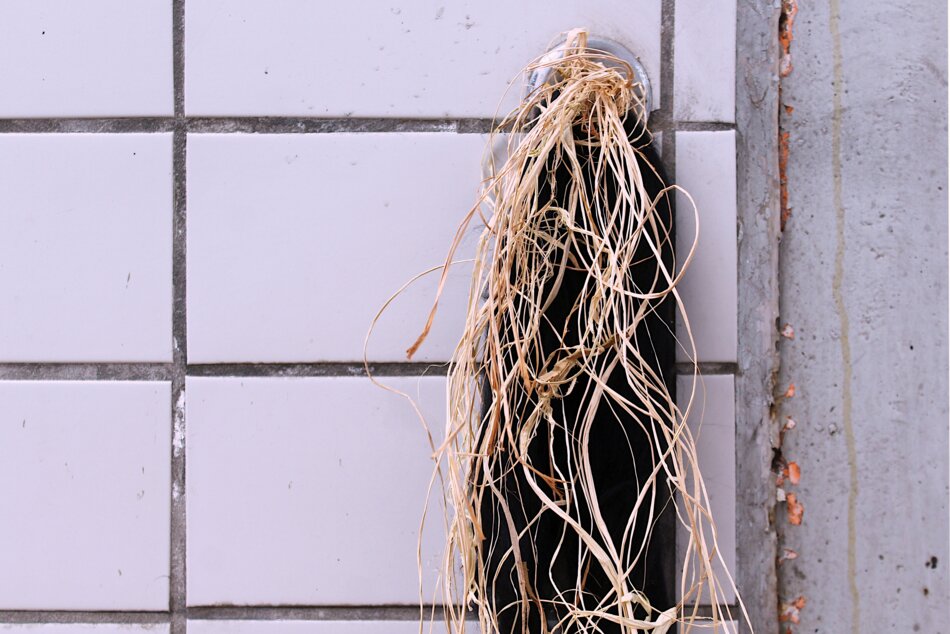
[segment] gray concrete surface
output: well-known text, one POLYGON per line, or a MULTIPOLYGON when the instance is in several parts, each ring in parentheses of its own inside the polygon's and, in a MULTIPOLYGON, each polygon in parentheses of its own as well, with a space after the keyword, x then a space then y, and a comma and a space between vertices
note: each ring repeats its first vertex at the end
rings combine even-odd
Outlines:
MULTIPOLYGON (((756 632, 777 632, 776 532, 774 518, 775 487, 770 471, 777 429, 772 397, 778 361, 775 323, 778 314, 779 176, 778 145, 778 40, 779 6, 748 0, 737 4, 736 116, 738 255, 738 358, 736 377, 736 521, 737 559, 736 580, 748 617, 756 632)), ((742 622, 742 634, 749 631, 742 622)))
POLYGON ((783 456, 801 465, 801 484, 788 486, 805 507, 802 525, 789 525, 783 504, 775 508, 780 548, 792 548, 799 556, 779 565, 779 599, 788 602, 802 595, 807 601, 792 632, 950 632, 948 531, 947 172, 947 3, 921 0, 833 0, 829 3, 801 3, 794 30, 792 74, 783 81, 783 101, 795 110, 782 116, 782 127, 790 134, 789 195, 792 212, 782 238, 779 269, 781 322, 793 326, 796 338, 781 342, 780 392, 793 381, 797 394, 779 403, 780 421, 791 415, 798 425, 784 436, 783 456))

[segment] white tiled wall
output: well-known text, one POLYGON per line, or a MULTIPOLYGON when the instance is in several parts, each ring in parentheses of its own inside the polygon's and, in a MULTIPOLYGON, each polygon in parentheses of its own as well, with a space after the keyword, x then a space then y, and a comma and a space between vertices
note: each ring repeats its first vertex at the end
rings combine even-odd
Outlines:
MULTIPOLYGON (((188 600, 191 605, 238 604, 280 605, 409 604, 418 603, 417 544, 427 488, 435 466, 423 424, 402 399, 382 390, 361 376, 322 378, 190 378, 187 384, 188 456, 188 600)), ((431 425, 444 418, 444 378, 403 377, 384 379, 387 383, 416 397, 431 425)), ((441 562, 439 539, 429 539, 423 551, 423 566, 429 595, 441 562)), ((436 495, 428 534, 437 537, 441 513, 436 495)))
POLYGON ((683 121, 708 121, 735 122, 735 91, 736 57, 735 45, 736 25, 736 2, 732 0, 675 0, 676 62, 674 77, 675 102, 674 111, 676 118, 683 121))
POLYGON ((91 362, 171 361, 172 355, 172 152, 171 134, 8 134, 0 136, 0 253, 3 259, 0 268, 0 362, 91 362))
MULTIPOLYGON (((0 631, 60 634, 132 631, 184 632, 343 632, 357 634, 416 631, 416 541, 432 464, 422 428, 404 401, 371 385, 360 372, 364 336, 375 311, 409 277, 443 261, 458 222, 474 201, 484 141, 485 119, 519 96, 517 87, 503 100, 506 82, 563 30, 583 25, 636 51, 651 78, 666 161, 699 204, 701 244, 682 289, 707 377, 700 453, 728 564, 735 560, 735 462, 732 369, 736 362, 736 248, 734 94, 735 3, 644 0, 335 3, 294 0, 92 0, 85 2, 10 0, 0 25, 0 248, 0 586, 0 631), (3 625, 5 610, 26 610, 32 625, 3 625), (397 616, 367 618, 366 606, 388 606, 397 616), (61 610, 79 611, 79 624, 53 623, 61 610)), ((389 364, 389 382, 421 394, 436 428, 443 408, 444 378, 417 376, 450 356, 461 319, 469 268, 461 263, 451 277, 434 331, 412 365, 401 364, 430 307, 437 271, 394 302, 369 345, 369 361, 389 364)), ((439 531, 433 520, 423 548, 424 577, 430 590, 438 561, 439 531)), ((678 237, 681 252, 695 227, 680 198, 678 237)))
POLYGON ((0 117, 97 117, 170 115, 173 109, 171 0, 89 0, 82 2, 67 0, 45 0, 41 2, 14 0, 5 2, 0 27, 0 84, 4 87, 0 108, 0 117))
MULTIPOLYGON (((733 375, 708 375, 697 379, 694 393, 692 376, 680 376, 677 383, 677 395, 680 408, 685 410, 692 394, 692 413, 688 420, 689 429, 697 441, 697 450, 699 465, 709 497, 709 507, 716 522, 716 538, 721 555, 729 571, 735 571, 736 552, 735 441, 735 390, 733 375)), ((725 595, 723 600, 730 603, 735 602, 735 593, 722 569, 718 556, 714 556, 713 564, 725 595)), ((683 526, 678 526, 677 542, 679 547, 678 560, 682 561, 688 536, 683 526)))
MULTIPOLYGON (((737 359, 737 245, 735 133, 731 131, 698 131, 676 133, 676 156, 678 184, 688 191, 694 202, 681 192, 677 196, 677 253, 684 258, 696 236, 696 213, 699 219, 699 239, 696 251, 680 287, 696 348, 696 358, 701 362, 735 363, 737 359)), ((677 349, 678 361, 690 362, 687 330, 682 315, 678 315, 677 334, 683 344, 677 349)))
POLYGON ((290 0, 263 3, 250 0, 205 0, 187 3, 186 106, 189 115, 269 115, 386 117, 493 117, 506 84, 560 32, 587 25, 594 32, 626 43, 639 54, 659 92, 661 3, 655 0, 572 2, 565 0, 534 0, 516 3, 493 0, 450 2, 431 0, 398 3, 374 1, 357 5, 290 0))
POLYGON ((167 382, 0 381, 0 485, 5 519, 0 525, 0 609, 69 610, 164 610, 168 608, 170 465, 170 390, 167 382))
MULTIPOLYGON (((189 359, 193 362, 273 362, 350 361, 362 359, 366 331, 383 302, 410 278, 443 262, 462 215, 473 205, 481 176, 480 165, 484 136, 434 133, 340 134, 305 135, 237 134, 194 135, 189 138, 188 261, 188 305, 189 359)), ((404 361, 409 329, 422 330, 440 276, 437 270, 394 302, 370 342, 369 356, 376 361, 404 361)), ((471 265, 457 265, 436 328, 416 360, 448 360, 464 320, 471 265)), ((482 228, 473 224, 471 245, 482 228)), ((457 258, 471 257, 471 250, 462 250, 457 258)))

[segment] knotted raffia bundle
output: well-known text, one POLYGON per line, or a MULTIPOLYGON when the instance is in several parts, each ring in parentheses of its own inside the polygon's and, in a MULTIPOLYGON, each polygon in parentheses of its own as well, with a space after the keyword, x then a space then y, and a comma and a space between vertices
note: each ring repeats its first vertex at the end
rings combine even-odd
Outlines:
MULTIPOLYGON (((498 128, 507 132, 507 161, 493 168, 481 198, 464 219, 442 271, 441 289, 466 227, 486 205, 485 226, 476 250, 466 325, 449 367, 444 441, 434 447, 446 510, 447 544, 441 579, 441 596, 448 630, 461 633, 473 611, 485 633, 666 632, 675 621, 684 633, 692 626, 725 630, 732 616, 718 607, 724 591, 711 565, 720 556, 693 439, 685 423, 691 405, 680 411, 672 395, 675 344, 692 351, 692 337, 677 343, 672 328, 673 309, 681 311, 688 335, 690 324, 676 288, 696 247, 673 257, 673 186, 665 185, 645 125, 644 91, 627 62, 587 48, 585 31, 570 31, 561 56, 536 62, 529 71, 549 66, 548 82, 536 87, 498 128), (678 603, 669 591, 675 584, 652 546, 673 544, 673 522, 662 523, 664 534, 656 530, 661 513, 674 513, 688 536, 678 603), (712 603, 712 616, 699 617, 698 605, 712 603)), ((426 337, 435 313, 435 305, 422 334, 408 352, 410 358, 426 337)), ((695 389, 679 401, 692 404, 695 389)))

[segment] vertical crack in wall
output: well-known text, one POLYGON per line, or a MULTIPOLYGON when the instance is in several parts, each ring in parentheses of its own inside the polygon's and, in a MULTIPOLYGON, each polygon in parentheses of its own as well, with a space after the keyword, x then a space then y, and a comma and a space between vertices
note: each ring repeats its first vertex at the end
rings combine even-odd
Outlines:
POLYGON ((843 203, 841 149, 843 76, 841 39, 839 26, 840 8, 839 0, 830 0, 830 16, 829 25, 833 50, 833 101, 831 147, 833 176, 833 201, 836 217, 836 247, 834 267, 833 293, 840 324, 840 343, 842 367, 842 421, 847 449, 849 480, 847 519, 848 538, 847 543, 847 576, 851 598, 852 632, 858 634, 860 626, 860 599, 856 578, 856 521, 858 486, 856 447, 852 416, 852 380, 851 353, 849 335, 849 318, 844 300, 843 286, 846 243, 845 236, 845 209, 843 203))
POLYGON ((782 8, 779 19, 779 41, 780 49, 779 72, 780 77, 779 86, 779 102, 780 106, 779 119, 779 165, 780 187, 781 228, 783 232, 790 214, 787 175, 787 168, 789 152, 789 133, 783 126, 782 108, 789 117, 794 109, 782 103, 781 86, 781 79, 787 77, 792 71, 791 49, 794 22, 798 9, 797 0, 782 0, 782 8))
MULTIPOLYGON (((798 10, 797 0, 782 0, 778 26, 779 62, 778 101, 778 146, 780 202, 780 234, 784 233, 792 213, 789 194, 788 167, 790 151, 790 132, 787 126, 795 108, 783 102, 782 82, 793 72, 792 47, 794 36, 794 25, 798 10)), ((785 530, 794 530, 802 524, 805 507, 797 491, 786 491, 798 485, 801 472, 800 464, 785 455, 784 444, 786 434, 795 428, 795 420, 787 415, 786 422, 780 429, 774 451, 772 472, 775 477, 776 503, 785 505, 785 530)), ((806 608, 807 598, 803 595, 784 597, 782 584, 779 580, 778 620, 782 623, 800 624, 800 614, 806 608)), ((780 542, 782 554, 777 558, 777 567, 784 561, 795 559, 800 555, 780 542)), ((794 383, 790 383, 785 393, 776 398, 776 408, 794 396, 796 391, 794 383)), ((794 340, 794 326, 787 324, 778 332, 785 340, 794 340)), ((779 530, 779 541, 784 543, 784 532, 779 530)), ((793 632, 790 625, 784 629, 787 634, 793 632)), ((780 322, 776 321, 777 330, 780 322)))

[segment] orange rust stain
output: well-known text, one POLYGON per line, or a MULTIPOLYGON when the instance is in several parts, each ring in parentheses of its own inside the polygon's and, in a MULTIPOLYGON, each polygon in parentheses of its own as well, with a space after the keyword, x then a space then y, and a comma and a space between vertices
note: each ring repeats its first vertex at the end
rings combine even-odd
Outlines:
POLYGON ((789 132, 781 131, 779 137, 779 164, 780 186, 780 207, 781 205, 780 227, 783 232, 791 213, 789 206, 789 198, 787 176, 787 167, 789 155, 789 132))
POLYGON ((787 518, 790 524, 797 526, 801 524, 803 520, 804 506, 799 502, 795 493, 787 493, 786 498, 787 514, 787 518))
MULTIPOLYGON (((787 77, 792 71, 791 46, 793 39, 793 26, 798 10, 797 0, 782 0, 782 8, 779 20, 779 41, 781 50, 779 68, 781 78, 787 77)), ((787 168, 789 149, 789 132, 780 131, 779 144, 780 205, 781 203, 780 223, 781 229, 784 230, 791 213, 788 203, 789 199, 787 181, 787 168)), ((784 105, 785 114, 790 117, 794 110, 792 106, 784 105)), ((779 89, 779 98, 781 102, 781 83, 779 89)))
POLYGON ((801 471, 799 465, 793 461, 788 463, 787 469, 788 471, 788 478, 791 483, 795 485, 799 484, 801 475, 801 471))
POLYGON ((792 72, 792 66, 790 50, 793 39, 793 27, 795 18, 798 11, 798 5, 797 0, 782 0, 782 11, 779 21, 779 40, 781 48, 780 71, 780 77, 786 77, 792 72))

